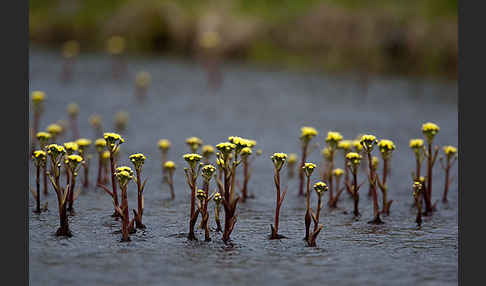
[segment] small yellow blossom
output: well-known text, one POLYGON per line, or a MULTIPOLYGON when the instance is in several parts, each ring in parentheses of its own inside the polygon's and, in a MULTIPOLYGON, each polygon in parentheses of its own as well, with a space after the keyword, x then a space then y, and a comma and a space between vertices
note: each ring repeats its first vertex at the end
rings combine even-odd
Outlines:
POLYGON ((65 144, 64 142, 64 147, 67 153, 67 154, 71 155, 72 154, 78 150, 78 144, 75 142, 66 142, 65 144))
POLYGON ((51 137, 51 135, 47 132, 41 132, 43 131, 36 133, 36 138, 42 143, 40 144, 44 144, 48 142, 51 137))
POLYGON ((316 183, 315 183, 313 187, 319 197, 323 195, 324 192, 328 191, 328 186, 324 182, 320 181, 316 183))
POLYGON ((378 143, 378 141, 374 135, 365 134, 364 136, 363 134, 360 140, 360 143, 363 147, 366 152, 370 152, 372 151, 374 146, 378 143))
POLYGON ((67 107, 67 111, 69 115, 69 116, 74 117, 76 117, 77 116, 79 112, 79 108, 78 104, 74 103, 70 103, 67 107))
POLYGON ((350 152, 346 154, 346 160, 347 160, 353 165, 356 167, 357 165, 358 167, 361 161, 362 156, 355 152, 350 152))
POLYGON ((45 151, 41 150, 37 150, 33 152, 33 154, 32 158, 41 166, 45 165, 46 157, 47 156, 45 151))
POLYGON ((61 155, 62 155, 66 153, 66 151, 63 146, 62 146, 55 144, 51 144, 47 146, 47 148, 49 156, 51 156, 51 160, 54 162, 56 162, 60 154, 61 155))
POLYGON ((196 193, 196 198, 202 202, 203 201, 206 199, 206 194, 202 189, 198 189, 196 193))
POLYGON ((391 154, 396 148, 395 143, 394 145, 393 141, 385 139, 382 139, 378 144, 379 149, 383 157, 383 158, 387 159, 390 158, 391 154))
POLYGON ((125 111, 118 111, 115 115, 115 125, 117 130, 124 130, 126 127, 129 117, 128 113, 125 111))
POLYGON ((341 134, 339 132, 329 131, 325 140, 325 141, 329 146, 331 149, 335 149, 337 146, 337 145, 343 138, 341 134))
POLYGON ((226 156, 236 148, 236 145, 232 143, 228 142, 224 142, 222 143, 218 143, 220 144, 216 145, 216 149, 217 149, 224 155, 222 156, 226 156))
POLYGON ((413 150, 417 149, 421 149, 423 146, 423 140, 421 139, 411 139, 409 143, 410 148, 415 149, 413 150))
POLYGON ((338 168, 337 168, 333 170, 333 175, 337 177, 339 177, 343 175, 344 171, 342 169, 338 168))
POLYGON ((209 181, 212 177, 216 169, 213 165, 209 164, 203 166, 201 170, 202 175, 206 181, 209 181))
POLYGON ((89 121, 90 125, 94 127, 95 128, 100 128, 102 125, 102 118, 101 116, 97 114, 94 114, 89 117, 89 121))
POLYGON ((292 153, 290 154, 289 155, 288 160, 288 164, 291 165, 296 163, 297 161, 297 154, 293 153, 292 153))
POLYGON ((121 144, 124 143, 124 140, 119 134, 111 132, 105 132, 104 134, 104 138, 109 148, 113 153, 117 147, 121 144))
POLYGON ((58 124, 50 124, 47 128, 47 132, 49 132, 51 136, 55 138, 58 135, 63 131, 62 127, 58 124))
POLYGON ((271 156, 271 160, 272 160, 274 164, 276 169, 279 170, 281 169, 287 159, 287 154, 283 153, 275 153, 271 156))
POLYGON ((32 101, 35 105, 36 105, 44 101, 46 97, 44 92, 42 91, 33 91, 31 95, 32 101))
POLYGON ((172 170, 176 168, 176 166, 174 162, 172 161, 166 161, 164 164, 164 169, 168 170, 172 170))
POLYGON ((316 164, 312 163, 305 163, 303 167, 301 168, 303 168, 305 173, 307 177, 310 177, 312 174, 315 168, 317 167, 316 164))
POLYGON ((81 138, 77 140, 76 141, 76 142, 80 149, 84 149, 90 146, 92 142, 91 140, 85 138, 81 138))
POLYGON ((342 150, 346 153, 350 151, 352 147, 352 141, 350 140, 343 140, 338 142, 337 148, 342 150))
POLYGON ((158 147, 163 151, 167 151, 171 146, 171 142, 167 139, 160 139, 158 142, 158 147))
POLYGON ((448 158, 451 158, 457 154, 457 148, 453 146, 449 145, 445 146, 444 145, 443 150, 444 152, 448 158))
POLYGON ((101 151, 102 153, 107 144, 105 139, 103 138, 99 138, 95 140, 95 145, 97 152, 101 153, 101 151))
POLYGON ((69 165, 72 171, 73 170, 83 161, 83 158, 81 156, 77 155, 70 155, 66 157, 69 165))
POLYGON ((427 140, 430 144, 433 140, 435 136, 439 131, 440 129, 438 125, 434 123, 430 122, 429 122, 422 124, 422 132, 427 139, 427 140))
POLYGON ((359 140, 352 140, 352 142, 351 143, 354 149, 354 151, 358 153, 362 151, 363 148, 362 145, 361 145, 359 140))
POLYGON ((303 126, 302 128, 301 126, 301 134, 300 138, 303 142, 307 143, 313 138, 318 135, 318 133, 316 129, 312 127, 307 126, 303 126))
POLYGON ((184 160, 188 163, 193 170, 196 166, 197 163, 201 160, 202 156, 198 154, 192 153, 190 154, 186 154, 183 156, 184 160))
POLYGON ((246 147, 242 149, 240 153, 242 157, 246 157, 252 154, 252 152, 251 148, 247 147, 246 147))
POLYGON ((325 160, 329 161, 332 155, 331 156, 331 151, 329 147, 326 147, 322 149, 321 153, 325 159, 325 160))
POLYGON ((186 139, 186 143, 190 148, 192 152, 196 152, 200 147, 203 143, 203 142, 200 138, 196 137, 190 137, 186 139))
POLYGON ((217 194, 216 192, 213 198, 213 200, 214 200, 216 204, 218 204, 222 201, 222 197, 220 193, 218 192, 217 194))
POLYGON ((372 167, 375 171, 378 167, 379 163, 379 158, 375 156, 373 156, 372 159, 372 167))
POLYGON ((103 160, 107 160, 110 159, 110 152, 107 150, 102 153, 102 158, 103 160))
POLYGON ((136 153, 129 156, 130 161, 132 162, 135 168, 135 169, 140 170, 146 159, 146 157, 144 154, 140 153, 136 153))
POLYGON ((203 157, 208 158, 210 158, 211 155, 214 154, 215 151, 213 146, 209 145, 204 145, 202 148, 202 153, 203 157))

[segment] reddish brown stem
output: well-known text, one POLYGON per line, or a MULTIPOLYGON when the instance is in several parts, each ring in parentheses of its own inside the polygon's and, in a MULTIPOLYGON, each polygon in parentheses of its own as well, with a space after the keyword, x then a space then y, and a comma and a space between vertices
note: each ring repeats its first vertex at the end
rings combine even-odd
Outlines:
POLYGON ((42 212, 41 211, 40 206, 40 170, 41 166, 39 163, 36 167, 36 208, 35 212, 38 213, 42 212))
POLYGON ((304 194, 304 190, 303 192, 304 186, 304 172, 303 167, 305 163, 307 155, 307 148, 308 144, 306 143, 304 143, 302 147, 302 155, 301 162, 299 166, 299 191, 298 195, 301 196, 305 195, 304 194))
POLYGON ((71 182, 69 185, 68 202, 68 206, 67 211, 72 215, 74 215, 74 205, 73 207, 74 202, 74 198, 75 182, 75 177, 73 173, 72 175, 70 171, 69 173, 69 177, 71 182))
POLYGON ((141 173, 139 169, 136 169, 137 183, 137 206, 138 208, 137 217, 135 218, 136 228, 143 229, 147 227, 143 224, 142 220, 143 214, 143 203, 142 199, 143 199, 141 176, 141 173))
POLYGON ((376 178, 374 170, 372 164, 371 152, 367 152, 368 156, 369 172, 370 172, 369 177, 370 175, 369 181, 370 179, 370 187, 372 195, 373 203, 373 209, 374 219, 368 223, 376 224, 380 224, 383 223, 380 217, 380 216, 377 193, 376 186, 376 178))
POLYGON ((115 210, 113 216, 115 217, 119 217, 119 215, 116 210, 116 206, 117 208, 119 205, 117 191, 117 187, 115 171, 115 160, 114 156, 115 156, 114 152, 110 151, 110 158, 111 176, 113 193, 113 197, 115 210))
POLYGON ((306 212, 304 220, 305 220, 305 225, 306 231, 304 240, 307 241, 309 240, 310 230, 311 219, 310 208, 310 176, 307 176, 307 180, 306 199, 306 212))
POLYGON ((103 168, 103 163, 102 154, 101 152, 99 153, 98 168, 97 181, 97 185, 99 184, 103 184, 102 174, 103 168))
POLYGON ((122 188, 121 187, 122 197, 122 211, 123 215, 122 220, 122 240, 120 241, 125 242, 130 241, 129 233, 130 229, 129 224, 130 224, 129 213, 127 195, 127 188, 126 186, 122 188))
POLYGON ((451 166, 450 161, 451 160, 447 159, 447 164, 445 168, 445 185, 444 189, 443 198, 442 199, 443 203, 447 203, 448 201, 447 197, 449 188, 450 181, 449 176, 450 178, 450 170, 451 166))

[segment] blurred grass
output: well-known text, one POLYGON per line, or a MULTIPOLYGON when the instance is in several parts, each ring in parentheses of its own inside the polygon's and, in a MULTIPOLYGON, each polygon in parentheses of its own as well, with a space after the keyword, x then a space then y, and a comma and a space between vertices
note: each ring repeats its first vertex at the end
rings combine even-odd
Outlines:
POLYGON ((208 27, 216 29, 224 40, 218 52, 224 57, 248 61, 256 64, 273 65, 306 70, 347 71, 361 71, 384 74, 404 74, 441 76, 456 79, 457 69, 457 0, 409 0, 405 1, 379 0, 239 0, 217 1, 177 0, 30 0, 30 37, 32 42, 57 48, 66 40, 79 39, 83 52, 103 49, 105 39, 111 35, 120 34, 127 38, 127 52, 167 53, 193 57, 200 53, 197 43, 202 31, 208 27))

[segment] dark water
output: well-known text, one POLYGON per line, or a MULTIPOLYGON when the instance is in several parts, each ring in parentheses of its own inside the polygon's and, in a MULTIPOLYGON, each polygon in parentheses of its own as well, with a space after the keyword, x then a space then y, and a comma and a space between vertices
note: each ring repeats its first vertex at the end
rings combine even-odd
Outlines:
MULTIPOLYGON (((114 112, 122 109, 129 112, 130 118, 121 155, 122 164, 129 164, 128 154, 141 151, 148 156, 143 172, 149 178, 145 192, 144 222, 149 228, 132 236, 131 243, 120 243, 119 224, 109 216, 112 212, 111 199, 100 190, 85 189, 75 203, 78 213, 70 222, 74 236, 68 240, 53 236, 58 226, 56 198, 53 192, 48 196, 50 211, 41 215, 29 214, 29 272, 31 285, 295 285, 455 285, 458 281, 458 209, 457 180, 452 184, 449 205, 438 204, 439 210, 418 229, 414 222, 415 212, 411 207, 410 173, 414 168, 413 154, 408 147, 408 139, 421 136, 420 127, 424 121, 433 121, 441 126, 436 143, 458 145, 457 86, 453 84, 399 79, 372 79, 367 96, 363 96, 356 81, 350 77, 330 77, 324 75, 261 71, 236 65, 224 66, 225 80, 223 88, 214 94, 206 88, 205 75, 197 64, 172 60, 140 58, 127 61, 128 73, 124 80, 116 81, 111 78, 109 60, 100 55, 85 55, 79 59, 74 81, 67 86, 58 82, 61 60, 56 53, 33 50, 30 60, 30 90, 43 89, 49 97, 40 127, 67 117, 65 110, 68 103, 75 101, 80 105, 80 129, 83 136, 95 139, 87 119, 92 113, 102 114, 106 130, 112 128, 114 112), (307 248, 302 240, 304 233, 304 199, 296 196, 298 180, 282 180, 289 190, 281 211, 280 233, 290 238, 278 241, 267 240, 274 213, 275 193, 270 155, 274 152, 299 152, 299 129, 303 125, 315 126, 321 134, 314 140, 323 147, 325 134, 330 130, 340 131, 345 138, 353 138, 359 133, 369 132, 394 141, 398 147, 393 156, 389 196, 395 201, 384 225, 375 226, 365 223, 372 217, 372 202, 363 194, 360 202, 361 220, 355 221, 343 210, 352 211, 352 200, 344 193, 338 209, 330 211, 325 205, 320 219, 324 227, 317 241, 318 248, 307 248), (212 232, 213 242, 188 242, 183 235, 187 230, 189 192, 184 180, 182 155, 188 151, 183 139, 197 135, 209 144, 217 144, 232 135, 256 139, 264 155, 255 160, 249 190, 257 197, 238 207, 239 220, 232 235, 234 246, 229 248, 221 242, 219 233, 212 232), (159 138, 168 138, 174 143, 169 156, 179 165, 175 175, 176 201, 167 201, 169 190, 161 181, 160 155, 156 143, 159 138), (133 96, 133 79, 135 72, 142 69, 150 71, 153 78, 148 101, 138 105, 133 96)), ((443 172, 437 162, 434 174, 434 200, 440 198, 443 188, 443 172)), ((136 207, 136 186, 132 182, 129 189, 129 208, 136 207)), ((314 150, 309 159, 317 164, 321 162, 320 151, 314 150)), ((94 182, 96 169, 92 163, 91 177, 94 182)), ((32 210, 35 202, 31 197, 29 206, 32 210)), ((197 236, 202 239, 204 234, 198 231, 197 236)), ((341 155, 336 164, 342 165, 341 155)), ((316 173, 311 181, 319 180, 316 173)), ((458 174, 456 166, 451 173, 458 174)))

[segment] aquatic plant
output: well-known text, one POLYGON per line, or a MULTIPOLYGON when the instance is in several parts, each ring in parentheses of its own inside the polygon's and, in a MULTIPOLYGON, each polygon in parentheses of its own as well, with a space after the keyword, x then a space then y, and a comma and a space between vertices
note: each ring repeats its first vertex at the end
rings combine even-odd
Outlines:
POLYGON ((203 142, 200 138, 196 137, 190 137, 186 139, 186 143, 189 147, 190 148, 190 152, 195 153, 197 153, 199 149, 203 143, 203 142))
POLYGON ((362 157, 359 153, 354 152, 350 152, 346 154, 346 168, 348 168, 352 175, 352 184, 347 183, 345 185, 348 190, 348 192, 352 194, 352 196, 354 203, 354 208, 353 213, 356 219, 360 217, 359 206, 359 190, 362 184, 358 185, 357 179, 359 166, 360 166, 362 157))
POLYGON ((435 163, 438 154, 439 148, 438 146, 433 147, 433 141, 436 135, 440 130, 439 126, 434 123, 429 122, 422 124, 422 132, 427 142, 427 149, 424 153, 427 160, 427 170, 426 183, 424 195, 425 199, 425 211, 426 215, 430 215, 435 209, 435 205, 436 204, 432 205, 432 183, 433 167, 435 163))
POLYGON ((329 152, 328 161, 328 167, 323 176, 323 181, 327 181, 328 185, 329 193, 329 203, 328 201, 329 207, 334 201, 333 175, 332 172, 334 169, 334 156, 338 146, 339 142, 343 139, 342 135, 338 132, 333 131, 329 131, 325 140, 329 152))
POLYGON ((89 186, 89 165, 91 157, 91 154, 88 153, 90 145, 91 145, 92 141, 88 139, 84 138, 79 138, 81 139, 76 140, 76 142, 79 148, 79 153, 84 159, 84 161, 82 165, 84 170, 84 175, 83 179, 84 179, 83 183, 83 187, 86 188, 89 186))
POLYGON ((148 177, 141 183, 141 175, 142 167, 146 159, 145 155, 141 153, 137 153, 129 156, 129 158, 133 165, 136 173, 137 193, 137 207, 138 211, 134 210, 135 227, 141 229, 145 229, 146 227, 143 222, 144 200, 143 193, 148 177))
MULTIPOLYGON (((47 145, 51 137, 50 133, 46 132, 37 132, 36 137, 38 141, 40 146, 40 150, 47 151, 47 145)), ((48 175, 47 164, 44 164, 44 166, 42 166, 43 172, 43 191, 44 195, 48 195, 48 186, 47 181, 48 175)))
POLYGON ((114 118, 115 124, 115 128, 116 132, 121 133, 123 133, 126 129, 127 124, 129 119, 129 116, 127 112, 122 110, 116 113, 114 118))
MULTIPOLYGON (((256 141, 252 140, 247 140, 246 145, 247 143, 247 147, 242 148, 240 153, 243 166, 243 184, 241 190, 241 201, 244 202, 249 198, 254 198, 254 196, 248 194, 248 184, 251 177, 251 172, 250 167, 251 163, 255 158, 255 156, 251 156, 253 152, 251 148, 252 148, 256 145, 256 141)), ((256 155, 258 156, 258 151, 256 155)))
POLYGON ((215 221, 217 226, 216 231, 221 232, 223 231, 220 220, 220 210, 221 206, 222 198, 221 194, 218 192, 214 194, 213 200, 215 203, 215 221))
POLYGON ((163 177, 164 175, 164 167, 167 160, 168 152, 171 146, 171 144, 170 140, 166 139, 160 139, 157 144, 159 149, 160 149, 161 153, 162 172, 163 177))
POLYGON ((56 236, 66 236, 70 237, 72 234, 69 228, 69 223, 67 213, 67 197, 70 191, 70 187, 68 183, 64 189, 60 184, 60 172, 61 162, 66 151, 62 146, 55 144, 50 144, 47 148, 47 152, 50 158, 51 168, 49 173, 49 177, 52 185, 56 193, 58 201, 58 208, 59 214, 60 226, 56 232, 56 236))
POLYGON ((70 121, 70 126, 72 133, 72 140, 75 140, 80 137, 79 132, 78 124, 77 119, 79 112, 79 108, 78 104, 74 103, 70 103, 67 107, 67 111, 70 121))
MULTIPOLYGON (((347 167, 346 166, 346 154, 350 152, 352 152, 351 151, 353 147, 353 141, 351 140, 342 140, 338 142, 338 144, 337 149, 342 150, 343 159, 344 165, 344 186, 346 186, 346 184, 349 184, 349 171, 347 167)), ((348 193, 352 198, 352 194, 348 192, 348 193)), ((360 147, 362 145, 359 145, 359 142, 357 142, 360 147)), ((346 190, 348 189, 346 188, 345 188, 346 190)))
POLYGON ((450 174, 450 170, 453 165, 457 159, 457 148, 453 146, 449 145, 443 147, 443 150, 445 154, 445 160, 441 155, 440 159, 440 163, 445 172, 445 177, 444 190, 443 197, 442 199, 443 203, 447 203, 448 201, 447 197, 450 184, 451 184, 450 174))
POLYGON ((303 168, 307 158, 308 152, 309 142, 310 144, 311 139, 318 135, 318 133, 316 129, 312 127, 304 126, 302 127, 301 128, 301 134, 300 138, 302 151, 301 162, 299 168, 299 195, 302 196, 304 195, 304 170, 303 168))
POLYGON ((310 195, 311 197, 310 188, 310 178, 316 166, 314 163, 304 163, 303 168, 302 166, 303 171, 307 178, 306 197, 306 211, 304 219, 306 231, 304 239, 305 241, 309 241, 310 233, 311 217, 312 210, 311 212, 310 201, 310 195))
POLYGON ((33 197, 36 201, 36 208, 34 212, 36 213, 40 213, 41 212, 40 201, 40 175, 41 169, 45 168, 46 166, 46 152, 43 150, 37 150, 33 152, 32 159, 34 160, 36 168, 36 192, 32 192, 33 197))
POLYGON ((376 168, 373 167, 372 157, 371 154, 375 145, 379 142, 374 135, 365 134, 361 138, 360 143, 363 147, 364 151, 367 155, 369 166, 369 177, 368 179, 373 201, 373 212, 374 218, 368 223, 377 224, 382 224, 383 222, 380 217, 380 214, 378 202, 377 189, 376 191, 377 179, 376 168))
POLYGON ((201 155, 193 153, 183 155, 184 160, 188 163, 189 167, 184 168, 187 183, 190 189, 191 193, 190 214, 189 227, 188 240, 197 240, 194 233, 194 227, 196 223, 199 212, 195 207, 196 191, 197 186, 196 182, 201 170, 202 164, 200 165, 201 155))
MULTIPOLYGON (((67 142, 63 144, 66 151, 66 152, 64 156, 65 157, 63 161, 65 170, 66 180, 66 184, 69 184, 71 180, 70 177, 70 170, 69 165, 68 156, 73 155, 74 155, 77 150, 78 152, 78 144, 75 142, 67 142)), ((69 215, 74 215, 73 200, 74 202, 74 194, 69 192, 68 197, 68 204, 67 211, 71 214, 69 215)))
POLYGON ((77 172, 83 162, 83 158, 82 156, 73 154, 74 155, 68 155, 66 159, 69 169, 69 176, 70 182, 69 184, 68 203, 67 211, 72 215, 74 215, 74 201, 78 196, 80 192, 80 188, 75 194, 74 191, 76 183, 77 172))
POLYGON ((130 220, 128 207, 127 190, 128 184, 133 178, 133 172, 131 168, 126 166, 122 166, 117 168, 115 174, 119 184, 121 192, 121 206, 115 206, 115 209, 121 219, 122 223, 122 237, 121 241, 124 242, 130 241, 129 233, 134 230, 134 226, 133 228, 135 218, 130 220))
POLYGON ((94 133, 95 138, 96 137, 102 137, 103 135, 103 128, 102 117, 98 114, 94 114, 89 117, 89 124, 93 127, 95 135, 94 133))
POLYGON ((209 223, 208 202, 214 197, 214 193, 210 195, 209 192, 210 181, 216 169, 213 165, 207 164, 202 167, 201 171, 203 179, 203 189, 197 191, 197 197, 199 201, 199 205, 198 207, 201 214, 201 221, 200 228, 205 230, 205 241, 211 241, 209 227, 208 221, 209 223))
MULTIPOLYGON (((235 214, 237 204, 239 200, 239 197, 233 198, 234 194, 234 186, 233 181, 235 174, 236 168, 239 163, 238 158, 238 154, 244 147, 230 142, 223 142, 216 145, 216 149, 220 152, 216 155, 219 161, 219 165, 223 171, 223 175, 224 183, 220 184, 223 186, 223 197, 222 201, 225 213, 225 218, 224 229, 222 239, 226 243, 230 240, 230 236, 236 223, 237 218, 235 214)), ((233 142, 239 141, 241 140, 233 138, 233 142)))
POLYGON ((425 155, 424 152, 425 151, 424 147, 424 143, 422 139, 411 139, 409 143, 409 147, 411 148, 414 153, 416 161, 416 169, 414 173, 412 173, 412 176, 414 180, 419 178, 421 175, 421 166, 425 155))
POLYGON ((135 81, 135 97, 140 100, 144 100, 147 96, 147 92, 148 88, 151 83, 151 75, 149 72, 145 71, 140 71, 142 72, 137 73, 135 81))
POLYGON ((38 134, 39 131, 40 119, 42 113, 44 109, 44 102, 46 97, 44 92, 40 91, 33 91, 31 95, 32 104, 33 110, 33 126, 31 135, 32 141, 31 152, 32 154, 36 146, 36 138, 38 137, 34 137, 38 134))
POLYGON ((337 168, 332 171, 332 176, 336 179, 334 179, 336 183, 335 188, 336 186, 336 195, 332 197, 334 198, 328 204, 330 208, 335 208, 337 207, 337 203, 339 200, 340 196, 345 189, 345 187, 341 187, 340 184, 341 178, 344 173, 344 170, 339 168, 337 168))
POLYGON ((276 188, 276 202, 275 221, 274 225, 271 225, 271 232, 270 239, 277 239, 286 238, 278 233, 280 209, 286 194, 287 190, 284 190, 281 195, 280 175, 280 171, 285 164, 287 158, 287 154, 283 153, 275 153, 270 157, 274 165, 274 181, 276 188))
POLYGON ((297 154, 293 153, 290 153, 288 157, 287 164, 287 171, 288 171, 287 175, 289 179, 292 179, 295 175, 295 165, 297 162, 297 154))
POLYGON ((118 217, 119 213, 117 209, 119 206, 118 196, 117 189, 115 158, 115 154, 119 148, 120 145, 126 141, 118 134, 111 132, 104 133, 104 138, 106 142, 106 148, 108 149, 110 156, 110 167, 112 182, 112 192, 107 187, 102 184, 98 184, 97 186, 102 187, 108 194, 112 196, 114 205, 114 212, 112 216, 118 217))
POLYGON ((320 211, 322 206, 322 195, 328 190, 328 186, 323 182, 319 181, 321 182, 318 182, 313 186, 316 193, 318 197, 318 200, 316 208, 316 213, 314 214, 311 209, 311 213, 314 224, 314 228, 307 241, 309 247, 316 247, 316 239, 318 235, 323 228, 323 224, 319 224, 320 211))
POLYGON ((95 140, 95 147, 98 154, 98 168, 96 184, 103 184, 103 170, 104 166, 103 153, 105 151, 106 145, 106 140, 103 138, 99 138, 95 140))
POLYGON ((420 177, 415 180, 414 179, 413 188, 413 196, 417 210, 416 222, 419 227, 421 226, 422 222, 422 201, 424 189, 425 178, 424 177, 420 177))
POLYGON ((172 161, 166 161, 163 168, 164 168, 166 176, 166 181, 169 186, 171 195, 171 200, 175 199, 175 195, 173 179, 174 172, 176 168, 176 166, 174 162, 172 161))
POLYGON ((396 149, 394 142, 386 139, 382 139, 378 144, 379 149, 383 162, 383 172, 381 180, 377 176, 377 181, 378 185, 382 192, 382 210, 381 212, 385 215, 389 215, 390 211, 391 203, 392 205, 393 200, 387 200, 387 192, 388 188, 387 183, 388 173, 390 166, 390 161, 392 156, 392 152, 396 149))

